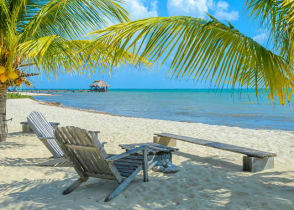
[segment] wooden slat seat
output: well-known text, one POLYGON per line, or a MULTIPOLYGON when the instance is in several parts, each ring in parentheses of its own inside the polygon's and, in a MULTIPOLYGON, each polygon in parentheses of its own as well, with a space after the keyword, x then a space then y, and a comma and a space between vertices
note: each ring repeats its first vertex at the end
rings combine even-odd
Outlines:
POLYGON ((142 165, 143 160, 143 156, 134 155, 130 155, 130 156, 122 158, 122 159, 117 160, 113 161, 113 163, 118 170, 121 176, 126 177, 128 177, 133 172, 140 166, 142 165))
POLYGON ((83 182, 87 181, 88 177, 93 177, 114 180, 119 184, 117 188, 106 197, 105 201, 109 201, 116 196, 126 188, 142 169, 144 173, 144 181, 148 181, 148 164, 152 165, 156 163, 155 161, 148 161, 146 145, 118 155, 111 155, 107 154, 98 138, 98 132, 90 131, 75 127, 69 126, 67 127, 57 128, 55 131, 55 138, 66 156, 71 160, 76 171, 79 174, 80 178, 64 191, 63 194, 68 194, 78 187, 83 182), (132 155, 139 151, 143 151, 143 156, 132 155))
POLYGON ((173 140, 178 140, 191 143, 196 144, 203 146, 210 147, 223 150, 246 155, 243 159, 243 170, 246 171, 250 171, 254 172, 266 169, 273 168, 274 161, 274 157, 276 157, 275 153, 266 152, 258 150, 228 144, 212 141, 195 138, 184 136, 167 133, 158 133, 160 134, 155 134, 154 141, 154 142, 159 143, 166 145, 168 145, 169 141, 173 140))

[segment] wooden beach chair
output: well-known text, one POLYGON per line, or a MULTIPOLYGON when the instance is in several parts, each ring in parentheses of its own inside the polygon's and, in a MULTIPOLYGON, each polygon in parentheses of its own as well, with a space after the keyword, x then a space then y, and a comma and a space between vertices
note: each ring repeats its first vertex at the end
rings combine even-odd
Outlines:
POLYGON ((46 166, 59 166, 64 165, 62 164, 68 165, 69 161, 68 160, 64 158, 64 154, 57 143, 56 142, 54 138, 54 129, 51 125, 40 112, 35 112, 35 111, 31 113, 30 114, 27 118, 28 123, 30 127, 37 136, 41 141, 47 148, 51 153, 53 156, 53 160, 47 161, 43 163, 39 165, 46 166))
POLYGON ((98 133, 100 132, 88 131, 80 128, 69 126, 55 129, 55 138, 67 157, 72 161, 74 167, 80 178, 69 187, 63 191, 63 195, 70 193, 78 187, 82 183, 87 181, 89 177, 95 177, 97 178, 115 180, 119 184, 105 199, 106 202, 119 195, 131 182, 142 169, 144 173, 144 181, 148 182, 148 164, 151 167, 156 164, 156 161, 152 160, 148 163, 147 148, 145 145, 128 151, 118 155, 108 155, 105 151, 103 146, 98 139, 98 133), (143 155, 134 155, 139 152, 143 152, 143 155))

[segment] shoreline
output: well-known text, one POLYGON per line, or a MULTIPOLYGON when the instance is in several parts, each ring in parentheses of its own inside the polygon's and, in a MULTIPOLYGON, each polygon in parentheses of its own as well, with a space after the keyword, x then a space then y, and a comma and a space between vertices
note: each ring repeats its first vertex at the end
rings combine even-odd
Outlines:
MULTIPOLYGON (((75 107, 65 106, 62 104, 58 102, 53 102, 38 100, 34 98, 33 100, 39 103, 39 104, 51 106, 58 107, 66 109, 74 110, 78 111, 82 111, 90 113, 102 114, 112 116, 124 117, 137 118, 137 117, 128 116, 118 115, 113 114, 105 112, 89 109, 77 108, 75 107)), ((142 118, 145 119, 151 119, 149 118, 142 118)))
POLYGON ((22 95, 29 96, 56 96, 56 94, 42 93, 37 93, 27 92, 23 92, 19 91, 21 92, 6 92, 9 93, 17 94, 18 93, 22 95))
POLYGON ((160 120, 164 121, 190 123, 192 124, 195 123, 206 125, 219 126, 224 126, 234 128, 238 128, 252 130, 258 130, 281 131, 285 132, 294 133, 294 127, 293 130, 271 129, 261 128, 246 128, 238 126, 237 125, 233 126, 222 124, 224 125, 216 124, 211 124, 199 122, 184 121, 170 120, 160 119, 156 118, 138 117, 133 116, 119 115, 101 111, 91 109, 77 108, 78 107, 65 106, 62 104, 58 102, 53 102, 40 100, 33 98, 35 99, 31 99, 43 105, 53 106, 62 108, 67 109, 82 111, 90 113, 102 114, 110 116, 124 117, 128 118, 141 119, 160 120))

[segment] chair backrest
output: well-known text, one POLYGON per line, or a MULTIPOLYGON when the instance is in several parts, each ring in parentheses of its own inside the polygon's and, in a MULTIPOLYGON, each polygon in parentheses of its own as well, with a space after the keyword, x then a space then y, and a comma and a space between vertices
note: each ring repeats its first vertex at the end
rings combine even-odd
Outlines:
POLYGON ((40 112, 35 112, 35 111, 31 113, 30 114, 27 118, 28 123, 30 127, 33 131, 38 137, 45 145, 55 158, 58 158, 63 156, 64 155, 62 151, 54 139, 54 129, 51 125, 40 112))
POLYGON ((27 119, 28 122, 30 127, 39 138, 54 138, 54 129, 51 125, 40 112, 34 112, 36 111, 32 112, 31 112, 27 119))
POLYGON ((98 138, 98 132, 90 131, 76 127, 70 126, 63 127, 55 129, 55 138, 61 148, 66 156, 72 161, 76 171, 81 176, 97 177, 100 178, 116 180, 120 183, 123 179, 116 168, 113 163, 106 161, 106 159, 108 156, 98 138))

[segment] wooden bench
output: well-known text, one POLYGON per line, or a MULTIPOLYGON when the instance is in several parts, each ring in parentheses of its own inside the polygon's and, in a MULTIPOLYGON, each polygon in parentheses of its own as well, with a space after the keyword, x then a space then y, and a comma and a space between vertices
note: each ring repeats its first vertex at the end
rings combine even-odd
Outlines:
POLYGON ((166 133, 161 133, 159 134, 155 134, 153 141, 156 143, 174 147, 176 146, 176 140, 178 140, 191 143, 209 147, 242 154, 247 155, 243 157, 243 171, 247 171, 254 172, 261 171, 266 169, 270 169, 274 167, 274 157, 277 155, 274 153, 265 152, 248 148, 236 146, 228 144, 200 139, 177 135, 166 133))

